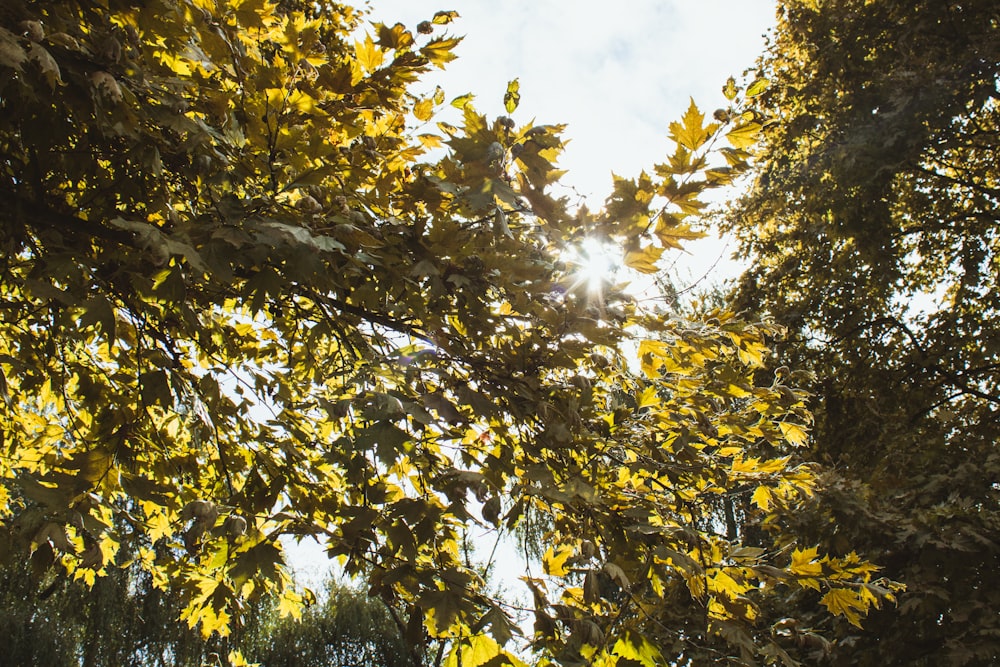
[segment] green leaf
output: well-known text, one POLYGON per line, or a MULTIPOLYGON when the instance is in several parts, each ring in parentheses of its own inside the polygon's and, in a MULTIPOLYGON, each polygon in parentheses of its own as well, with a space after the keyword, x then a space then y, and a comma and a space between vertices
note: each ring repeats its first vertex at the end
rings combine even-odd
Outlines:
POLYGON ((380 421, 374 425, 362 430, 355 441, 355 445, 358 449, 367 450, 374 449, 380 461, 387 466, 393 465, 401 456, 411 450, 413 446, 405 447, 403 446, 412 442, 413 436, 388 421, 380 421))
POLYGON ((165 408, 170 408, 173 404, 172 396, 166 372, 162 370, 157 370, 144 373, 139 377, 139 384, 143 401, 148 405, 159 405, 165 408))
POLYGON ((97 324, 103 336, 109 344, 115 340, 117 335, 117 327, 115 311, 108 299, 102 296, 97 296, 84 304, 85 310, 79 321, 79 326, 83 329, 97 324))

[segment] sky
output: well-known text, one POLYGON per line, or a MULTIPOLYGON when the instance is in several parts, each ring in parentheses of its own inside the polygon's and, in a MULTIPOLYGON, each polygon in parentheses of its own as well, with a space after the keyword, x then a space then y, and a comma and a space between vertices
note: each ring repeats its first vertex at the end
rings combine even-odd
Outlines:
MULTIPOLYGON (((465 36, 456 51, 459 58, 423 80, 415 92, 428 93, 440 84, 448 100, 473 92, 477 109, 489 117, 505 114, 502 103, 508 80, 519 79, 521 102, 513 117, 518 124, 566 124, 567 147, 558 166, 568 170, 558 194, 598 209, 610 191, 613 173, 630 178, 664 160, 673 147, 666 137, 669 122, 680 119, 692 98, 706 114, 727 104, 720 90, 731 74, 739 80, 765 47, 764 35, 775 22, 774 0, 626 0, 598 2, 594 0, 466 0, 443 6, 440 0, 371 0, 367 6, 370 20, 392 25, 399 21, 412 30, 440 10, 457 10, 460 18, 448 26, 438 26, 436 33, 465 36)), ((715 282, 738 275, 742 264, 731 260, 731 244, 718 238, 692 245, 675 257, 665 256, 663 264, 676 269, 673 278, 681 289, 709 274, 715 282)), ((458 123, 458 110, 445 109, 455 115, 443 119, 458 123)))
MULTIPOLYGON (((537 124, 565 123, 569 143, 559 165, 569 171, 562 181, 573 188, 562 193, 575 201, 578 193, 593 208, 599 207, 610 190, 612 172, 631 177, 661 161, 673 149, 667 138, 668 123, 681 117, 692 98, 707 113, 726 104, 721 89, 730 74, 739 80, 764 49, 764 35, 774 23, 774 0, 455 0, 450 5, 441 0, 371 0, 367 5, 370 20, 389 24, 402 23, 412 31, 439 10, 457 10, 461 18, 437 32, 465 37, 456 51, 458 59, 419 82, 413 92, 428 93, 441 85, 448 100, 473 92, 477 109, 489 117, 505 114, 502 102, 508 80, 519 79, 521 102, 513 117, 519 125, 533 120, 537 124)), ((708 271, 716 280, 736 274, 739 264, 726 259, 731 251, 723 240, 711 239, 692 245, 680 259, 681 275, 696 279, 708 271)), ((306 586, 318 588, 329 563, 318 546, 290 547, 290 560, 306 586)), ((506 564, 519 559, 511 548, 505 546, 498 559, 506 564)))

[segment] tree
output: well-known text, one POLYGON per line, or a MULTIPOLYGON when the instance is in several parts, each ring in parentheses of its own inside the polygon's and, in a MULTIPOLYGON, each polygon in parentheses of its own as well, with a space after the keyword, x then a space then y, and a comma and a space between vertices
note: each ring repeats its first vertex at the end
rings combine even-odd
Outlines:
POLYGON ((383 667, 410 667, 423 661, 411 658, 410 650, 386 606, 378 599, 368 597, 365 592, 348 587, 331 577, 325 583, 322 602, 304 610, 301 619, 279 618, 274 608, 254 632, 244 634, 238 646, 247 659, 266 667, 291 667, 304 664, 314 667, 367 664, 383 667))
POLYGON ((413 665, 403 638, 382 602, 328 578, 321 593, 322 601, 304 610, 300 621, 280 617, 275 603, 262 599, 244 614, 245 622, 228 638, 216 634, 206 639, 177 618, 185 603, 176 591, 155 590, 150 576, 137 563, 110 571, 91 586, 50 571, 44 580, 45 588, 39 591, 28 563, 14 562, 5 567, 0 585, 0 629, 5 639, 5 651, 0 657, 0 665, 63 667, 173 666, 190 667, 219 664, 221 658, 236 650, 261 666, 373 664, 382 667, 413 665))
MULTIPOLYGON (((177 619, 184 604, 176 591, 162 591, 154 588, 149 574, 136 564, 112 570, 89 586, 85 582, 68 580, 64 572, 50 570, 39 577, 27 562, 15 561, 5 565, 0 580, 0 631, 4 636, 5 650, 0 659, 0 665, 15 667, 41 666, 60 667, 166 666, 197 667, 215 662, 213 655, 227 655, 236 638, 214 636, 206 640, 196 631, 177 619)), ((243 627, 238 635, 255 635, 254 628, 243 627)), ((257 615, 247 617, 253 627, 257 615)))
MULTIPOLYGON (((519 662, 501 648, 520 630, 460 556, 460 530, 473 523, 510 531, 530 507, 551 522, 543 575, 527 581, 535 600, 534 648, 560 663, 654 662, 659 650, 646 638, 676 581, 701 616, 703 634, 725 633, 738 653, 779 655, 767 632, 748 634, 759 614, 755 598, 764 586, 821 587, 829 610, 855 618, 881 599, 870 566, 852 555, 832 559, 783 537, 777 523, 766 551, 746 550, 718 529, 715 499, 735 487, 754 489, 755 511, 767 516, 813 492, 814 474, 788 457, 804 441, 809 419, 800 391, 758 374, 774 328, 719 312, 693 322, 640 311, 623 290, 609 285, 599 301, 578 283, 562 252, 590 235, 622 242, 627 264, 644 271, 687 237, 703 191, 731 181, 746 165, 746 147, 760 127, 735 111, 724 121, 706 120, 694 105, 670 130, 678 149, 653 175, 617 179, 604 211, 573 210, 547 192, 559 177, 560 127, 487 118, 461 97, 462 127, 430 122, 445 95, 415 90, 421 74, 452 59, 458 39, 441 33, 455 12, 440 12, 412 33, 401 25, 363 27, 355 9, 335 3, 192 0, 19 2, 0 8, 0 190, 3 254, 0 319, 3 544, 8 554, 89 582, 124 564, 122 544, 158 587, 178 591, 187 602, 181 617, 208 636, 238 626, 241 606, 275 594, 281 614, 298 617, 310 592, 295 589, 283 564, 280 536, 312 536, 394 611, 416 657, 429 640, 448 642, 447 662, 492 657, 519 662), (625 351, 636 337, 642 371, 632 371, 625 351)), ((513 81, 504 101, 513 115, 519 98, 513 81)))
MULTIPOLYGON (((1000 527, 997 500, 1000 375, 998 263, 998 93, 1000 10, 995 2, 849 2, 781 2, 777 32, 759 68, 772 84, 757 100, 756 113, 772 119, 756 162, 752 191, 736 206, 729 223, 751 265, 736 289, 739 307, 770 314, 792 334, 779 348, 784 363, 817 374, 809 386, 816 423, 809 457, 830 467, 819 507, 790 519, 804 540, 817 539, 833 554, 855 548, 885 567, 885 575, 908 584, 897 613, 875 613, 863 630, 835 621, 837 640, 825 647, 828 661, 835 664, 988 664, 1000 659, 998 639, 997 552, 1000 527)), ((826 626, 832 621, 817 619, 801 628, 826 626)))

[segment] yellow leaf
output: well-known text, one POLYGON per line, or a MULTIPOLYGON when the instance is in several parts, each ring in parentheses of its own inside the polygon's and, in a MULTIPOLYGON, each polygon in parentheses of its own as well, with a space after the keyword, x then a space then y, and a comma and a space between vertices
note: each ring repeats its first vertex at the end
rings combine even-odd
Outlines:
POLYGON ((648 575, 650 583, 655 594, 660 598, 664 597, 666 591, 663 579, 658 576, 655 571, 651 569, 648 575))
POLYGON ((416 137, 425 148, 432 149, 440 147, 443 145, 441 137, 433 134, 421 134, 416 137))
POLYGON ((654 233, 664 247, 682 249, 683 247, 680 241, 693 240, 705 237, 705 233, 693 230, 687 224, 668 224, 664 218, 657 226, 654 233))
POLYGON ((569 572, 566 566, 566 562, 573 552, 571 548, 563 546, 556 549, 550 547, 543 557, 543 566, 546 573, 553 576, 563 576, 569 572))
POLYGON ((233 667, 258 667, 259 663, 249 663, 239 650, 231 651, 228 655, 229 664, 233 667))
POLYGON ((662 365, 662 360, 669 356, 669 346, 665 343, 659 341, 649 340, 644 340, 639 343, 638 355, 640 359, 642 372, 648 377, 658 377, 657 369, 662 365))
POLYGON ((154 54, 161 63, 168 68, 180 78, 188 77, 192 74, 192 70, 189 61, 184 60, 179 56, 175 55, 169 50, 158 51, 154 54))
POLYGON ((807 434, 805 429, 800 425, 788 422, 779 422, 778 425, 783 435, 788 442, 794 446, 799 447, 806 445, 807 441, 807 434))
POLYGON ((723 89, 723 93, 727 100, 731 101, 736 98, 737 91, 736 82, 733 77, 729 77, 723 89))
POLYGON ((456 643, 451 652, 443 663, 443 667, 481 667, 501 656, 504 658, 495 664, 508 664, 514 667, 524 667, 524 663, 512 655, 503 650, 497 642, 488 635, 478 634, 456 643))
POLYGON ((453 315, 448 315, 448 321, 457 334, 463 337, 467 335, 467 330, 464 324, 457 316, 453 315))
POLYGON ((747 397, 752 394, 744 388, 738 385, 734 384, 728 384, 727 390, 733 397, 738 399, 747 397))
POLYGON ((307 94, 297 90, 293 90, 288 96, 286 102, 287 107, 294 108, 300 112, 307 113, 317 113, 325 115, 322 109, 316 106, 316 100, 307 94))
POLYGON ((446 63, 452 61, 457 57, 453 51, 460 41, 460 38, 443 38, 430 41, 425 46, 420 49, 420 53, 433 65, 443 68, 446 63))
POLYGON ((301 618, 303 603, 303 599, 302 595, 290 588, 286 588, 280 593, 278 609, 280 617, 284 618, 290 616, 295 620, 299 620, 301 618))
POLYGON ((751 122, 739 126, 728 132, 726 136, 732 146, 738 149, 745 149, 751 147, 756 143, 758 135, 761 129, 761 125, 755 122, 751 122))
POLYGON ((791 572, 797 575, 810 577, 814 576, 818 576, 822 574, 822 563, 818 558, 818 547, 814 547, 804 550, 796 549, 793 551, 792 560, 790 567, 791 572))
POLYGON ((161 512, 155 512, 150 514, 146 522, 146 532, 151 543, 156 544, 161 538, 168 537, 174 532, 170 525, 170 520, 161 512))
POLYGON ((475 96, 471 93, 467 93, 456 97, 449 103, 453 107, 462 110, 473 101, 475 96))
POLYGON ((640 662, 645 667, 655 667, 663 662, 662 654, 650 641, 643 636, 631 631, 626 631, 622 637, 618 639, 612 650, 614 654, 626 659, 640 662))
POLYGON ((225 609, 217 610, 210 606, 190 607, 182 617, 186 615, 189 627, 193 629, 196 625, 200 626, 200 633, 203 639, 209 639, 213 633, 217 633, 224 637, 229 635, 230 631, 229 625, 231 618, 225 609))
POLYGON ((767 89, 770 83, 768 79, 762 77, 757 79, 752 83, 751 83, 746 92, 746 97, 754 97, 759 95, 767 89))
POLYGON ((659 270, 655 263, 662 255, 665 249, 652 246, 648 246, 643 249, 626 253, 624 259, 624 263, 631 268, 644 273, 657 273, 659 270))
POLYGON ((767 347, 763 345, 754 342, 744 341, 737 349, 738 356, 742 363, 752 367, 761 367, 763 364, 763 355, 769 351, 767 347))
POLYGON ((519 86, 519 82, 517 78, 508 83, 507 90, 504 96, 504 102, 506 113, 513 113, 516 109, 520 101, 519 86))
POLYGON ((843 616, 854 626, 861 628, 860 615, 867 612, 870 604, 850 589, 842 588, 837 588, 828 591, 821 601, 831 613, 843 616))
POLYGON ((657 393, 656 387, 651 385, 644 390, 637 398, 637 404, 639 409, 647 407, 655 407, 659 405, 661 401, 657 393))
POLYGON ((357 60, 363 71, 370 73, 377 69, 382 63, 384 59, 384 52, 373 41, 370 35, 366 35, 365 42, 356 41, 355 46, 355 52, 357 60))
POLYGON ((418 101, 413 107, 413 114, 418 120, 427 121, 432 117, 434 104, 432 99, 429 98, 418 101))
POLYGON ((749 587, 744 584, 737 581, 725 571, 719 571, 710 581, 710 586, 715 592, 724 594, 731 599, 735 599, 747 591, 749 587))
POLYGON ((445 11, 437 11, 432 19, 432 24, 443 25, 448 24, 459 17, 459 12, 452 10, 445 11))
POLYGON ((773 504, 774 497, 771 488, 764 486, 758 486, 752 495, 751 501, 761 509, 768 512, 773 504))
POLYGON ((738 458, 734 460, 731 469, 733 473, 754 474, 770 474, 781 472, 785 467, 788 461, 788 457, 784 457, 762 460, 756 457, 751 457, 747 458, 738 458))
POLYGON ((703 126, 704 116, 696 106, 692 98, 689 107, 680 122, 671 122, 670 127, 670 135, 672 139, 685 148, 693 151, 702 146, 708 137, 708 133, 703 126))

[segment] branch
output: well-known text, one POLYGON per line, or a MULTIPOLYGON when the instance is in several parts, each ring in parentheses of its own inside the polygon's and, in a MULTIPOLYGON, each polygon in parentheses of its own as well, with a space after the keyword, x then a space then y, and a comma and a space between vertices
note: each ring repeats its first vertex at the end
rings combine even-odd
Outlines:
POLYGON ((44 228, 58 231, 73 237, 86 236, 128 246, 132 244, 133 237, 130 232, 106 227, 94 221, 86 220, 76 216, 62 213, 40 203, 26 200, 10 192, 0 192, 0 207, 6 210, 4 217, 11 219, 19 219, 27 222, 27 227, 44 228))
POLYGON ((437 343, 430 338, 427 333, 402 320, 394 318, 383 313, 373 312, 366 309, 346 302, 335 297, 325 296, 307 288, 303 288, 307 297, 316 302, 359 317, 366 321, 383 326, 399 333, 405 334, 413 338, 424 342, 437 348, 437 343))

